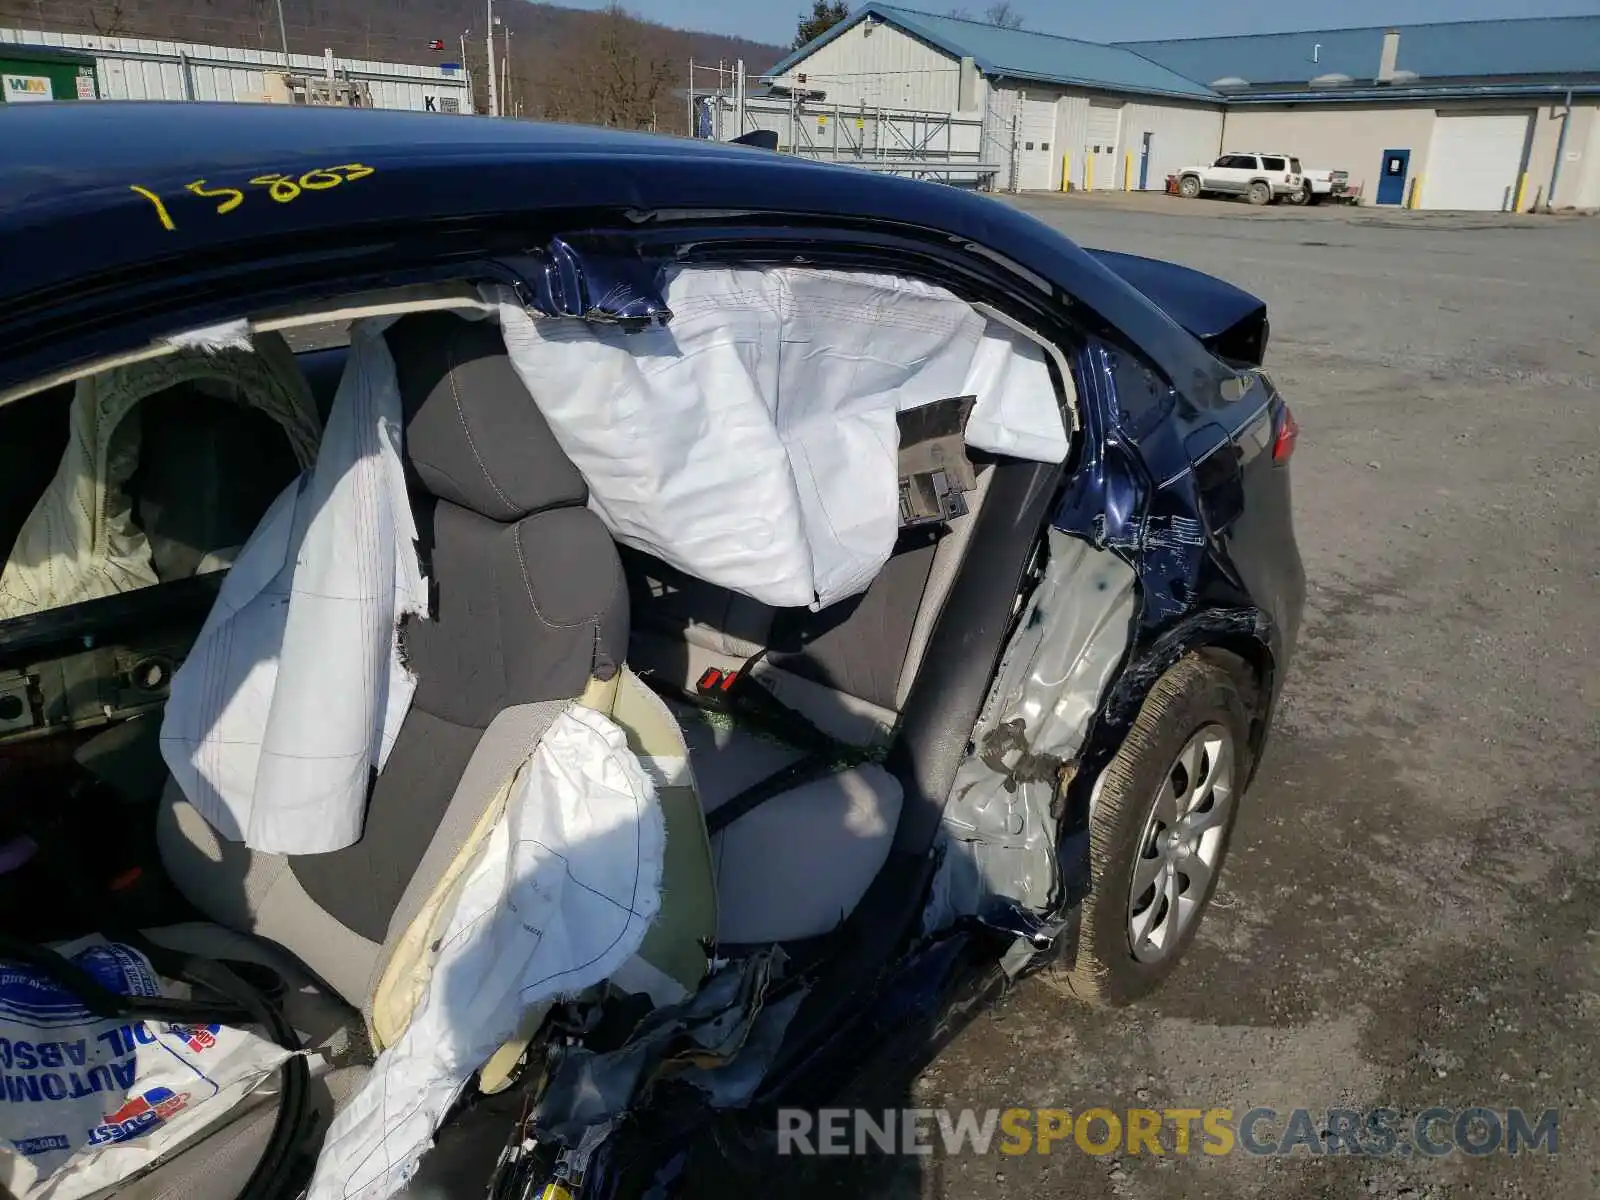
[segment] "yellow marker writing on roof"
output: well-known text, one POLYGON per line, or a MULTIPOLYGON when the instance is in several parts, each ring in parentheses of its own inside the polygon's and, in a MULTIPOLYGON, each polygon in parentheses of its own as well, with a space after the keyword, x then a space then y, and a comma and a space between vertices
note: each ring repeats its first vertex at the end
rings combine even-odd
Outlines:
MULTIPOLYGON (((375 174, 376 169, 358 162, 314 169, 301 174, 267 173, 252 177, 246 186, 263 188, 271 199, 281 204, 291 203, 307 192, 326 191, 375 174)), ((214 186, 206 179, 198 179, 185 185, 185 191, 199 198, 218 201, 214 215, 226 215, 244 207, 247 192, 238 186, 214 186)), ((129 184, 130 189, 150 202, 162 227, 168 231, 176 231, 178 227, 166 202, 158 193, 138 184, 129 184)))

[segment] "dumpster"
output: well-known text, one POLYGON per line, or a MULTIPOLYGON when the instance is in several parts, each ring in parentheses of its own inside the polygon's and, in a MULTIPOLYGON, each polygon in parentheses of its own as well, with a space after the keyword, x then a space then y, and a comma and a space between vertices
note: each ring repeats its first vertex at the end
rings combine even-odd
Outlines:
POLYGON ((48 101, 98 99, 98 87, 95 58, 88 54, 52 47, 0 43, 0 103, 10 104, 48 101))

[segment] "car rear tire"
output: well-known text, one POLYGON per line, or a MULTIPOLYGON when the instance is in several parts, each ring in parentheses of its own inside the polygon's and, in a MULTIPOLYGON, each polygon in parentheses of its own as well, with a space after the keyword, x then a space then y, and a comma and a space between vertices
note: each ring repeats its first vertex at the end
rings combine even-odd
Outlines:
POLYGON ((1257 206, 1264 206, 1269 204, 1273 197, 1271 186, 1267 183, 1258 181, 1250 185, 1248 196, 1250 204, 1257 206))
POLYGON ((1196 176, 1185 176, 1180 180, 1179 189, 1180 195, 1187 199, 1194 199, 1199 197, 1201 193, 1201 181, 1196 176))
POLYGON ((1090 820, 1091 891, 1081 910, 1078 941, 1072 959, 1043 968, 1039 977, 1055 991, 1094 1006, 1121 1006, 1149 994, 1171 973, 1194 938, 1224 865, 1249 767, 1248 715, 1238 682, 1227 670, 1196 653, 1176 663, 1153 687, 1122 746, 1097 782, 1090 820))

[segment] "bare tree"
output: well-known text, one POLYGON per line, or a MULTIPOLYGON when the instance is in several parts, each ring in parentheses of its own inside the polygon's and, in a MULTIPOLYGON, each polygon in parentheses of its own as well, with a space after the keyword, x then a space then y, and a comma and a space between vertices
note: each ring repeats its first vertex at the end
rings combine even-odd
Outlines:
POLYGON ((1014 10, 1008 0, 1000 0, 985 9, 984 18, 987 22, 998 27, 1008 29, 1018 29, 1022 28, 1025 18, 1014 10))
POLYGON ((127 29, 127 23, 122 0, 114 0, 109 6, 95 5, 89 11, 90 22, 96 34, 102 37, 117 37, 127 29))
POLYGON ((584 38, 559 63, 547 63, 538 100, 532 107, 548 118, 632 129, 651 128, 661 108, 672 114, 677 105, 666 105, 674 63, 648 53, 643 27, 613 0, 584 38))

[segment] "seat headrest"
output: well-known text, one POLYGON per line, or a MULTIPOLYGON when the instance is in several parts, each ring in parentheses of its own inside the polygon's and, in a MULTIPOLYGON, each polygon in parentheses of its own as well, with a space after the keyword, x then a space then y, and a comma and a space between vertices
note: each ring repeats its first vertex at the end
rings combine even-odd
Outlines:
POLYGON ((424 488, 440 498, 497 521, 511 522, 548 508, 583 505, 587 499, 586 485, 511 365, 497 324, 488 320, 471 321, 449 312, 408 315, 389 328, 385 336, 395 363, 405 425, 405 452, 424 488))

